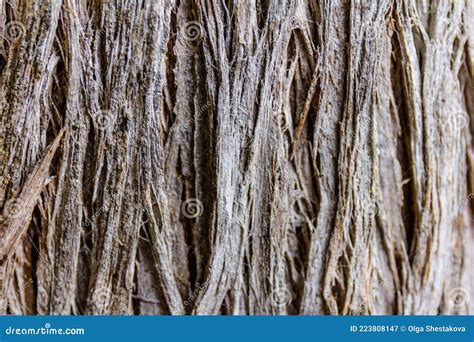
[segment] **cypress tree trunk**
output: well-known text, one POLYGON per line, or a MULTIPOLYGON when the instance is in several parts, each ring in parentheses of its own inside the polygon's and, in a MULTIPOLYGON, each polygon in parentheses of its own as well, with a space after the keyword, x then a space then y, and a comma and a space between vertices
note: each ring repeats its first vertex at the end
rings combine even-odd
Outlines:
POLYGON ((85 0, 0 0, 0 208, 0 314, 273 314, 473 314, 471 282, 474 286, 472 212, 474 193, 474 67, 473 0, 85 0))

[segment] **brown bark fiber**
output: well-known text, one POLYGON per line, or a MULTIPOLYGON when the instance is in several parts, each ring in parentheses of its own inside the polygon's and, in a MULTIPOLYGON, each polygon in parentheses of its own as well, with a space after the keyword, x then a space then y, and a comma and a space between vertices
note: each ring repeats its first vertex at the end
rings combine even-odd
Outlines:
POLYGON ((468 0, 0 0, 0 313, 52 315, 81 314, 201 314, 249 315, 320 314, 473 314, 474 250, 472 215, 474 192, 474 4, 468 0))

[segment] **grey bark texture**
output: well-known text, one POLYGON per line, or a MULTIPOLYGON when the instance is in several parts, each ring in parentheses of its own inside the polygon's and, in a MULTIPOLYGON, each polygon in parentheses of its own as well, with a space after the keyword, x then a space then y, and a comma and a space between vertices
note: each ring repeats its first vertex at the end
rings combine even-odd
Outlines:
POLYGON ((470 0, 0 0, 0 314, 81 315, 86 314, 219 314, 232 315, 465 314, 474 312, 474 244, 472 224, 474 203, 474 4, 470 0))

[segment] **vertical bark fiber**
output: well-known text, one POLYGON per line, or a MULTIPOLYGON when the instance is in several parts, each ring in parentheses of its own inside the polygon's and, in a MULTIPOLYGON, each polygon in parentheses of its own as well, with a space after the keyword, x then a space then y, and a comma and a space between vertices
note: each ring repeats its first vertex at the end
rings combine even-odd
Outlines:
POLYGON ((335 314, 473 314, 474 251, 472 215, 474 192, 474 7, 472 0, 303 0, 0 0, 0 314, 223 314, 230 315, 335 314))

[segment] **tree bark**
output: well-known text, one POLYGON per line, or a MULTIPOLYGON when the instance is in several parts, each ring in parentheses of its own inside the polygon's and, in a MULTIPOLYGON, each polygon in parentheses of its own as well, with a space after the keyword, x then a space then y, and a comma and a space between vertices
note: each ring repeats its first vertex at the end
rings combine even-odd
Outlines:
POLYGON ((474 193, 474 70, 473 0, 107 0, 0 0, 0 208, 0 313, 49 315, 112 314, 338 315, 357 314, 473 314, 474 256, 472 213, 474 193))

